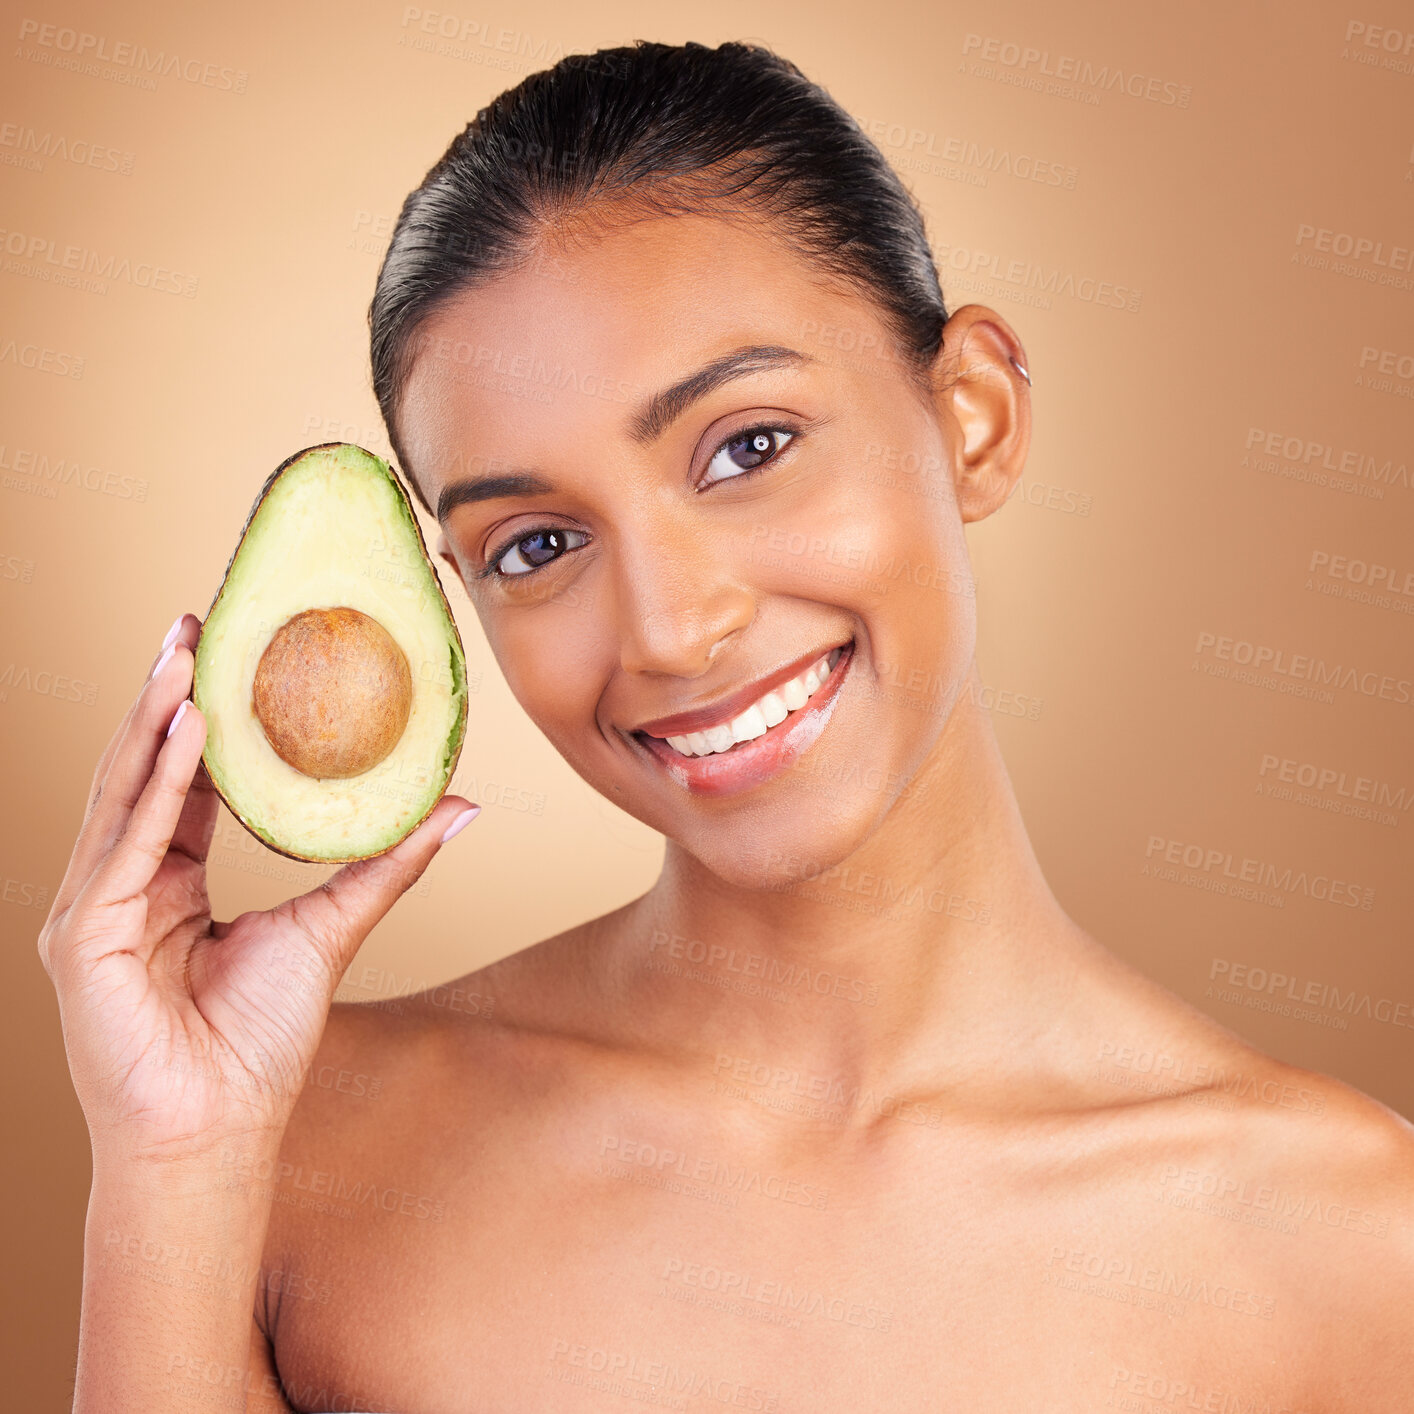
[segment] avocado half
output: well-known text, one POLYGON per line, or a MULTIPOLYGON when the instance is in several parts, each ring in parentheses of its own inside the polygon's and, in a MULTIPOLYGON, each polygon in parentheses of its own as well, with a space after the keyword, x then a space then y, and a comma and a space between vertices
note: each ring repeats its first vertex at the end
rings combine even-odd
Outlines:
POLYGON ((203 626, 196 651, 193 700, 206 717, 208 733, 203 759, 213 785, 236 819, 269 848, 290 858, 340 864, 382 853, 398 843, 429 815, 452 778, 464 739, 468 705, 464 648, 406 490, 387 462, 355 445, 331 442, 297 452, 275 470, 257 496, 203 626))

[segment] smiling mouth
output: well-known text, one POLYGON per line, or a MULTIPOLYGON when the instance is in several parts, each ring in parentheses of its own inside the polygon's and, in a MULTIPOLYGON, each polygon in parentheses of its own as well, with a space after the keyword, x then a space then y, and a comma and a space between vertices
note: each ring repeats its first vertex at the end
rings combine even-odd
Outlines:
POLYGON ((692 732, 652 739, 663 740, 680 755, 691 758, 725 753, 737 746, 759 738, 804 707, 823 685, 848 645, 837 647, 822 655, 802 672, 763 695, 738 714, 692 732))
POLYGON ((852 660, 854 639, 815 657, 800 673, 766 691, 740 711, 698 724, 690 731, 657 736, 639 728, 628 735, 677 781, 698 794, 726 794, 758 784, 785 767, 813 743, 832 714, 840 688, 852 660))

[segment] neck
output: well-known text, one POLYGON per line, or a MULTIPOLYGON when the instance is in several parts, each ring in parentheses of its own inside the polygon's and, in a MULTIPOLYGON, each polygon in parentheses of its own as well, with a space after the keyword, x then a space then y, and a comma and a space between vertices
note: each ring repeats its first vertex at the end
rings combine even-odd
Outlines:
POLYGON ((1038 1029, 1066 973, 1060 957, 1081 935, 1054 898, 1031 848, 988 714, 978 703, 982 687, 975 667, 946 724, 919 772, 869 837, 848 857, 826 870, 799 868, 786 889, 755 889, 727 884, 671 840, 655 887, 620 912, 606 963, 611 986, 640 1043, 667 1050, 701 1071, 705 1085, 746 1082, 745 1089, 787 1087, 794 1098, 825 1090, 899 1092, 957 1084, 1000 1047, 1014 1051, 1018 1026, 1038 1029))

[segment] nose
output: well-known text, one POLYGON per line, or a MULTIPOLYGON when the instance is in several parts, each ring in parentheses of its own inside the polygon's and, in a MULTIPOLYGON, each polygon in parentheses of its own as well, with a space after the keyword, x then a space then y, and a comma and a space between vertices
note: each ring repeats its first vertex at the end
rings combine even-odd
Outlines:
POLYGON ((636 537, 632 544, 621 541, 617 569, 621 666, 632 674, 665 674, 690 678, 706 673, 722 645, 754 620, 757 599, 749 585, 741 582, 727 536, 706 530, 700 524, 657 525, 652 536, 636 537))

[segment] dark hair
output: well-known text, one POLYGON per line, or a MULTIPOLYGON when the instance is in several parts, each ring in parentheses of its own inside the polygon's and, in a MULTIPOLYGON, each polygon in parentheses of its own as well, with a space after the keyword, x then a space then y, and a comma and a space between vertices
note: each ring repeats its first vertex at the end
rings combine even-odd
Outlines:
POLYGON ((397 459, 411 476, 394 419, 415 352, 413 337, 420 323, 449 297, 526 262, 536 251, 537 239, 562 222, 594 217, 601 202, 626 200, 654 214, 719 213, 763 217, 826 275, 874 299, 910 373, 920 376, 935 359, 947 314, 920 210, 879 149, 828 93, 787 60, 756 44, 729 42, 716 47, 638 41, 633 45, 566 57, 498 96, 470 122, 404 203, 380 269, 369 313, 373 386, 397 459))

